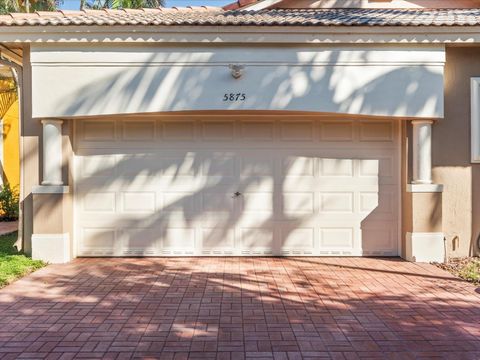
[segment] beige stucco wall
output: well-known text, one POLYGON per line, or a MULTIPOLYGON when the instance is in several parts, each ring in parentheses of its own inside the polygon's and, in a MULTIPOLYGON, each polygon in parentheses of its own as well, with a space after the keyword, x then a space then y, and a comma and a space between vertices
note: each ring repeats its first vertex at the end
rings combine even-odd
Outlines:
POLYGON ((26 253, 31 253, 31 236, 33 232, 33 197, 31 191, 33 187, 39 183, 39 134, 41 134, 41 123, 32 120, 32 105, 31 88, 32 88, 29 45, 25 45, 23 51, 23 78, 22 113, 21 136, 21 169, 23 181, 21 196, 21 202, 23 217, 23 248, 26 253))
POLYGON ((442 232, 442 193, 411 193, 412 209, 412 232, 442 232))
POLYGON ((60 234, 64 233, 63 226, 63 194, 32 194, 33 202, 33 211, 34 215, 33 220, 33 234, 60 234))
MULTIPOLYGON (((32 194, 33 188, 39 185, 42 177, 41 164, 43 160, 41 148, 42 136, 42 125, 39 119, 32 119, 31 83, 32 85, 29 47, 25 45, 23 63, 23 82, 24 86, 22 107, 23 117, 21 127, 21 151, 22 157, 20 166, 23 178, 21 204, 23 212, 23 247, 26 253, 31 253, 31 240, 32 234, 48 234, 67 233, 72 234, 73 224, 73 206, 71 193, 63 194, 32 194)), ((63 178, 67 186, 71 178, 71 167, 70 162, 73 161, 72 142, 73 136, 72 121, 66 120, 62 128, 63 136, 63 178)))
MULTIPOLYGON (((442 229, 446 236, 448 256, 462 256, 479 251, 475 245, 480 232, 480 165, 471 165, 470 160, 470 77, 480 76, 480 48, 470 47, 466 48, 450 47, 447 51, 447 61, 445 73, 445 119, 438 122, 433 126, 433 167, 434 181, 445 186, 442 196, 403 193, 404 212, 403 233, 411 231, 415 228, 419 231, 438 231, 442 229), (421 213, 416 217, 412 207, 428 209, 429 216, 421 213), (440 200, 442 207, 438 206, 440 200)), ((22 131, 22 151, 24 156, 22 166, 24 177, 23 198, 25 251, 31 250, 29 240, 33 231, 33 220, 35 212, 31 190, 41 180, 40 161, 41 125, 38 119, 33 120, 31 114, 30 72, 28 51, 25 51, 24 81, 25 85, 22 131)), ((63 128, 65 161, 64 170, 64 180, 71 184, 72 143, 73 133, 72 122, 66 121, 63 128)), ((71 194, 63 195, 62 207, 63 215, 62 231, 72 233, 73 214, 71 194)), ((407 142, 404 146, 404 186, 408 178, 408 166, 405 162, 407 158, 407 142)), ((55 231, 54 227, 47 229, 42 224, 42 232, 55 231)), ((38 216, 39 220, 52 214, 48 212, 38 216)), ((407 138, 407 130, 403 133, 407 138)))
POLYGON ((444 190, 442 203, 443 217, 443 229, 446 239, 447 255, 452 257, 463 256, 479 251, 475 244, 480 231, 480 165, 471 165, 470 160, 470 77, 480 76, 480 47, 468 47, 464 48, 450 47, 447 51, 447 59, 445 73, 445 118, 433 125, 433 142, 432 146, 433 160, 433 176, 436 183, 444 184, 444 190))

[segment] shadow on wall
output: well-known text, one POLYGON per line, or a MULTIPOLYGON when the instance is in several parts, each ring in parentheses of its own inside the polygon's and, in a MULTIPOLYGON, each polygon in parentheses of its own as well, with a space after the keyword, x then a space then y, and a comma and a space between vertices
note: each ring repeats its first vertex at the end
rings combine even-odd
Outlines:
MULTIPOLYGON (((311 55, 309 59, 302 59, 302 66, 295 65, 300 59, 289 59, 294 65, 275 64, 265 65, 258 64, 246 65, 245 74, 238 80, 233 80, 227 65, 222 65, 223 58, 217 59, 218 54, 211 54, 204 60, 218 65, 213 66, 187 65, 175 66, 159 65, 154 54, 147 61, 151 66, 131 66, 118 69, 114 67, 78 68, 79 76, 85 71, 84 77, 89 80, 96 73, 95 82, 89 82, 77 91, 66 90, 58 104, 59 114, 68 114, 74 116, 194 110, 289 110, 373 115, 426 116, 442 113, 443 99, 442 88, 443 76, 431 68, 419 65, 396 67, 368 65, 364 66, 335 65, 350 60, 340 53, 332 53, 325 60, 325 54, 311 55), (222 101, 225 92, 230 93, 245 93, 246 101, 222 101)), ((370 51, 364 51, 356 62, 368 62, 370 51)), ((186 61, 177 54, 165 62, 186 61)))
POLYGON ((36 337, 36 344, 45 346, 35 350, 38 355, 48 351, 59 353, 82 347, 81 355, 121 351, 124 356, 155 356, 186 352, 215 356, 224 352, 239 356, 246 352, 264 357, 276 355, 303 356, 338 356, 393 357, 456 356, 461 359, 478 358, 480 346, 478 336, 479 310, 478 299, 471 284, 455 279, 440 270, 436 272, 397 260, 341 259, 191 259, 126 259, 78 260, 67 266, 51 266, 4 289, 0 294, 0 307, 5 313, 0 319, 0 327, 10 329, 3 336, 2 352, 10 356, 32 351, 31 337, 36 337), (35 312, 27 305, 33 301, 36 305, 35 312), (44 319, 56 319, 52 324, 44 319))
MULTIPOLYGON (((388 69, 372 78, 364 77, 358 78, 351 73, 348 66, 316 66, 312 57, 310 66, 248 66, 244 79, 234 81, 226 68, 219 74, 216 67, 151 66, 139 68, 132 66, 126 71, 115 71, 111 74, 100 74, 96 82, 86 85, 66 103, 66 113, 83 114, 89 113, 106 114, 113 108, 119 113, 159 111, 158 109, 182 110, 195 108, 208 109, 211 105, 210 98, 218 99, 229 86, 234 91, 241 91, 244 85, 256 90, 247 100, 247 107, 254 109, 290 109, 305 110, 305 103, 318 105, 318 111, 345 113, 393 114, 420 113, 425 109, 437 109, 442 107, 442 99, 437 98, 436 84, 442 83, 442 76, 426 67, 414 66, 405 71, 388 69), (217 88, 217 84, 223 84, 225 88, 217 88), (378 101, 380 93, 382 101, 378 101)), ((141 182, 150 177, 168 172, 172 181, 181 181, 183 170, 196 177, 205 165, 214 160, 216 166, 211 168, 213 181, 205 183, 198 191, 182 190, 183 194, 167 202, 162 211, 119 219, 132 233, 131 237, 147 243, 166 235, 145 228, 165 229, 176 223, 189 223, 203 214, 191 206, 192 202, 202 202, 198 198, 202 193, 231 194, 236 191, 247 192, 250 188, 262 186, 262 182, 271 183, 271 204, 280 210, 272 218, 256 219, 262 227, 273 228, 275 220, 289 218, 281 206, 273 203, 283 197, 284 185, 274 178, 266 163, 259 159, 252 158, 246 166, 260 169, 260 175, 253 172, 234 182, 224 175, 226 165, 212 153, 208 156, 186 152, 177 152, 170 161, 163 161, 138 167, 138 173, 124 177, 121 173, 113 178, 112 174, 122 168, 122 162, 132 162, 126 157, 117 164, 107 166, 88 175, 96 181, 101 178, 100 188, 115 186, 120 182, 127 188, 141 182)), ((223 229, 211 235, 221 239, 226 239, 230 236, 226 231, 241 220, 242 212, 232 210, 231 200, 225 196, 214 201, 220 223, 211 226, 216 229, 223 229)), ((292 224, 290 231, 310 219, 304 215, 290 220, 292 224)), ((261 237, 267 240, 270 235, 253 232, 245 236, 258 242, 261 237)), ((328 57, 328 64, 337 64, 340 55, 335 53, 328 57)), ((95 237, 104 239, 106 243, 113 241, 104 233, 95 233, 95 237)), ((233 110, 243 109, 239 104, 228 104, 227 108, 233 110)), ((85 177, 78 186, 88 186, 89 179, 85 177)), ((369 52, 364 52, 362 60, 368 60, 369 52)), ((150 59, 153 64, 156 58, 153 54, 150 59)), ((366 74, 371 66, 364 66, 366 74)), ((216 61, 214 56, 207 61, 216 61)), ((149 154, 136 154, 141 157, 149 154)))
MULTIPOLYGON (((313 157, 310 149, 280 154, 270 151, 259 157, 258 149, 244 150, 237 146, 220 150, 200 149, 170 149, 167 143, 164 148, 136 149, 136 143, 132 143, 133 148, 93 149, 77 149, 78 173, 75 192, 79 206, 77 221, 83 232, 80 236, 93 255, 157 255, 166 249, 195 251, 193 230, 201 221, 203 250, 230 250, 237 248, 262 251, 269 249, 280 255, 284 249, 312 247, 306 246, 309 234, 313 237, 315 227, 332 227, 330 222, 338 221, 338 213, 343 211, 345 223, 352 229, 361 228, 363 235, 352 233, 348 239, 345 231, 334 234, 336 240, 329 245, 332 251, 367 251, 374 255, 395 254, 397 226, 395 215, 395 185, 380 182, 380 159, 347 157, 330 159, 313 157), (345 174, 345 169, 359 169, 364 163, 368 168, 368 175, 355 173, 356 181, 346 181, 355 174, 347 175, 316 177, 309 175, 317 161, 326 161, 332 174, 345 174), (325 192, 317 209, 312 191, 325 192), (361 206, 356 197, 361 195, 359 188, 367 196, 361 206), (280 169, 274 164, 286 164, 283 175, 279 175, 280 169), (238 198, 231 197, 236 191, 243 194, 238 198), (363 206, 361 212, 353 208, 363 206), (388 239, 392 242, 383 248, 388 239), (305 231, 299 237, 299 229, 305 231)), ((38 213, 44 213, 44 204, 40 203, 35 206, 38 213)))

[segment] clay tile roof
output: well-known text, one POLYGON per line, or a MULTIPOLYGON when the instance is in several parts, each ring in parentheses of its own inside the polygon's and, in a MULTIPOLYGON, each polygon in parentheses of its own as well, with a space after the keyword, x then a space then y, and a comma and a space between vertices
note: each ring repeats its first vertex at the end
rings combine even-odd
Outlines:
MULTIPOLYGON (((196 6, 185 8, 169 8, 125 10, 96 10, 41 12, 27 14, 19 13, 0 16, 0 26, 53 26, 91 25, 108 26, 112 25, 173 26, 272 26, 427 26, 469 26, 480 25, 480 8, 470 9, 268 9, 255 11, 241 10, 228 10, 212 7, 196 6)), ((240 0, 243 3, 250 0, 240 0)))

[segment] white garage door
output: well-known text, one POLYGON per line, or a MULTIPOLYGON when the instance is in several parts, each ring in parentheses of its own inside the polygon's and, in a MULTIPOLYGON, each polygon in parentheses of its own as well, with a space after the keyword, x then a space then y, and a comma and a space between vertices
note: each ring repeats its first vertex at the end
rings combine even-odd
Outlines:
POLYGON ((112 121, 86 120, 76 122, 75 157, 75 208, 76 248, 78 256, 267 255, 398 255, 399 203, 399 125, 393 121, 369 121, 315 120, 311 117, 283 118, 245 116, 234 120, 198 118, 191 120, 183 118, 164 120, 137 119, 112 121))

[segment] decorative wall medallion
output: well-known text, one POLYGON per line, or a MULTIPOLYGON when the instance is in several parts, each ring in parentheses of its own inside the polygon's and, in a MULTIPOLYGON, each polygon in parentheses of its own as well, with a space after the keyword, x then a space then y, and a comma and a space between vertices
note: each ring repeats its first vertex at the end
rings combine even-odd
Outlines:
POLYGON ((229 67, 231 71, 231 76, 232 74, 233 78, 238 79, 243 75, 244 69, 244 65, 236 64, 230 64, 229 67))

